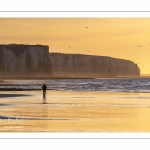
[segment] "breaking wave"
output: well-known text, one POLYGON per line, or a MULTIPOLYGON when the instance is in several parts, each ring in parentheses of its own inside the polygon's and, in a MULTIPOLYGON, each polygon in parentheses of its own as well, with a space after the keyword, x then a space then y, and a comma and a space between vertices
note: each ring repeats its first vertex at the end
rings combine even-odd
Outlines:
POLYGON ((1 83, 0 88, 1 89, 11 89, 18 90, 16 89, 27 90, 40 90, 42 86, 45 83, 47 85, 48 89, 55 90, 63 90, 82 91, 94 91, 121 92, 125 92, 150 93, 150 78, 121 78, 117 79, 65 79, 39 80, 16 80, 8 82, 5 82, 1 83))

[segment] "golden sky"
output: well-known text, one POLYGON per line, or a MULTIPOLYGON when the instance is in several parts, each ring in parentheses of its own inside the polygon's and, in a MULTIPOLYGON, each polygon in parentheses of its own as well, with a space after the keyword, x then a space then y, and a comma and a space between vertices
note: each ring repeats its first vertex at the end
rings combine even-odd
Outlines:
POLYGON ((141 74, 150 74, 150 57, 150 18, 29 18, 0 18, 0 38, 1 44, 8 44, 12 43, 21 44, 42 44, 50 46, 50 52, 72 53, 83 54, 95 55, 108 56, 112 57, 125 59, 130 60, 137 63, 141 70, 141 74), (140 47, 137 45, 143 45, 140 47))

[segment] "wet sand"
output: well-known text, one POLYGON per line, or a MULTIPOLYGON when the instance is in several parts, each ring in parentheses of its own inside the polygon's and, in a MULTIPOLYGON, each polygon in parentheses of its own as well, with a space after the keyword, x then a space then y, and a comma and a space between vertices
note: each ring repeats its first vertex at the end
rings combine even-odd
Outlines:
POLYGON ((19 97, 30 96, 32 95, 24 94, 0 94, 0 98, 5 97, 19 97))
POLYGON ((150 132, 150 93, 123 93, 101 92, 84 92, 62 91, 58 91, 48 90, 47 93, 46 99, 42 99, 42 91, 0 91, 0 95, 5 95, 4 97, 0 96, 0 132, 38 132, 40 131, 45 132, 150 132), (18 97, 13 97, 14 94, 18 97))

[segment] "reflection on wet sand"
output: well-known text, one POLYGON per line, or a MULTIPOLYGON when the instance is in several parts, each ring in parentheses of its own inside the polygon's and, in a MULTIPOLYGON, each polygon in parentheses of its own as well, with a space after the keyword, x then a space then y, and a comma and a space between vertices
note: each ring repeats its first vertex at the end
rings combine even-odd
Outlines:
POLYGON ((30 96, 32 95, 24 94, 10 94, 6 93, 8 94, 0 94, 0 98, 5 97, 3 98, 8 97, 21 97, 30 96))
POLYGON ((46 104, 46 97, 43 97, 43 104, 46 104))
POLYGON ((122 93, 100 92, 83 92, 61 91, 47 91, 47 97, 43 99, 41 91, 7 91, 5 92, 0 92, 0 94, 6 94, 6 97, 0 97, 0 131, 31 132, 41 131, 46 132, 46 131, 55 132, 127 132, 132 131, 137 132, 150 131, 150 109, 149 111, 150 103, 150 94, 142 93, 122 93), (7 97, 6 98, 7 94, 26 94, 31 95, 27 97, 25 96, 19 97, 7 97))

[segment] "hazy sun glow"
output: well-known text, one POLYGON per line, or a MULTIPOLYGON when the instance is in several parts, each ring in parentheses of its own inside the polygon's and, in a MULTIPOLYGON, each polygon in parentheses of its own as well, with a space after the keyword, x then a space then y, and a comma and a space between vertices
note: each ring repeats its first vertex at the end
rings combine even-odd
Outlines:
POLYGON ((95 55, 108 56, 112 57, 125 59, 130 60, 138 64, 141 70, 141 74, 150 74, 150 66, 149 68, 150 60, 149 58, 150 54, 150 18, 88 18, 29 18, 0 18, 0 38, 1 44, 8 44, 12 43, 21 44, 39 44, 48 45, 50 48, 50 52, 72 53, 83 54, 95 55))

